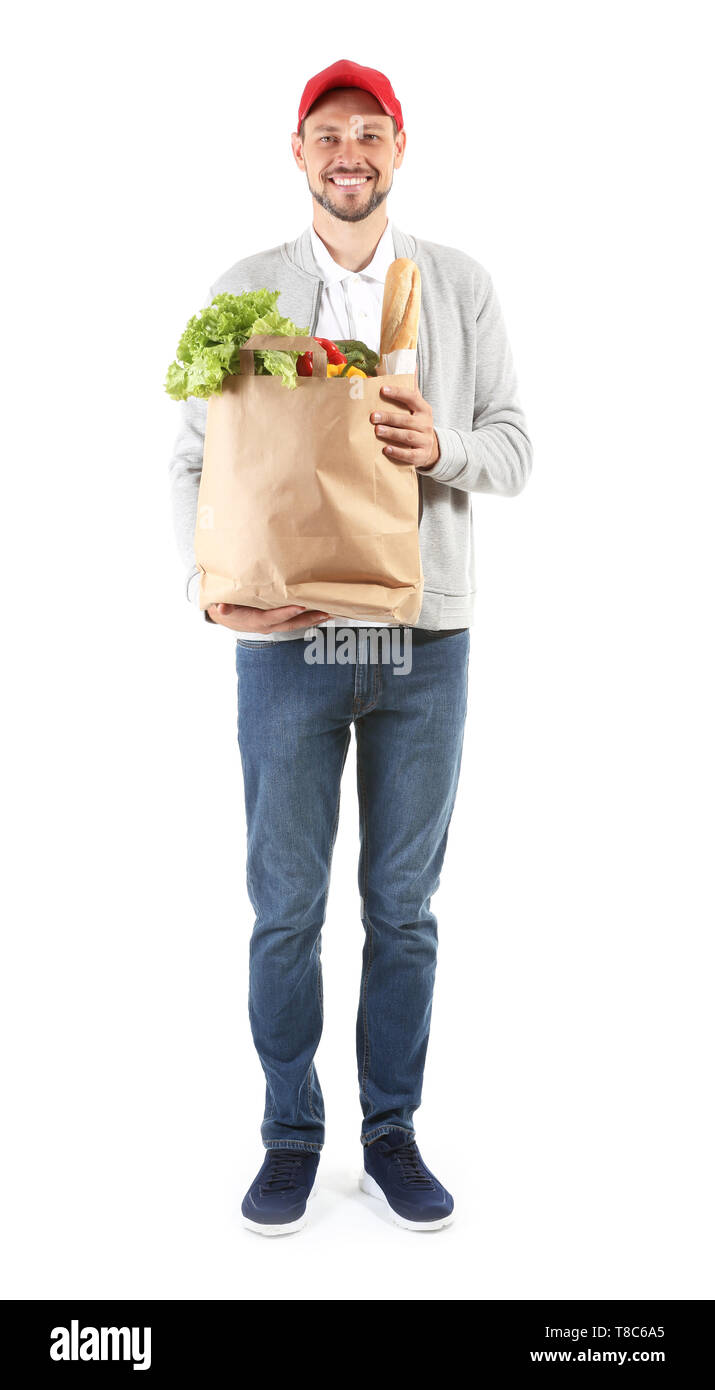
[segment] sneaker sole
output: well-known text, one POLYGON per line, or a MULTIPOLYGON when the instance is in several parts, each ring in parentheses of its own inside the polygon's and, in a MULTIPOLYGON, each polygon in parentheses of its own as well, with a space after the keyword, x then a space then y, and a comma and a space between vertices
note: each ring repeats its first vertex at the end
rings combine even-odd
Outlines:
POLYGON ((448 1216, 431 1221, 414 1221, 403 1217, 392 1208, 383 1191, 374 1179, 363 1170, 360 1176, 359 1184, 362 1191, 376 1199, 382 1201, 388 1208, 394 1223, 405 1229, 424 1232, 438 1230, 449 1225, 453 1222, 455 1214, 453 1210, 448 1216))
POLYGON ((253 1221, 241 1214, 242 1225, 246 1228, 264 1236, 278 1236, 291 1234, 303 1229, 308 1219, 308 1205, 316 1193, 316 1184, 314 1183, 307 1200, 305 1212, 293 1222, 285 1223, 262 1223, 253 1221))

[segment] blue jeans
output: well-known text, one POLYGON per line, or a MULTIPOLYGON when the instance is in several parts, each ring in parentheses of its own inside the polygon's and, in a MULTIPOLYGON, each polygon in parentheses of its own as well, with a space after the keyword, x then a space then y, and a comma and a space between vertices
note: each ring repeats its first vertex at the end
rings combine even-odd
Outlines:
POLYGON ((264 1147, 321 1150, 325 1137, 324 1104, 314 1060, 323 1025, 321 939, 338 818, 341 777, 354 724, 361 837, 359 884, 365 938, 357 1018, 357 1061, 363 1145, 394 1128, 414 1135, 413 1116, 420 1102, 430 1022, 438 936, 430 901, 438 886, 459 777, 467 699, 470 630, 441 635, 413 629, 411 670, 407 673, 386 662, 358 658, 353 664, 307 664, 304 638, 280 642, 235 642, 238 685, 238 737, 243 773, 247 828, 247 890, 256 915, 249 952, 249 1016, 253 1038, 266 1079, 265 1112, 261 1130, 264 1147))

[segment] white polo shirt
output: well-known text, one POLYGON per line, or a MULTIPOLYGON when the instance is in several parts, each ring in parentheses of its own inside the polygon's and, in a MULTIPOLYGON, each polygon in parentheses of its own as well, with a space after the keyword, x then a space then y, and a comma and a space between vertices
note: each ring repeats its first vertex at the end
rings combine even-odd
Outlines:
MULTIPOLYGON (((384 288, 387 269, 396 257, 391 226, 389 219, 369 264, 362 270, 355 272, 346 269, 334 260, 312 225, 310 230, 313 250, 324 284, 320 302, 315 336, 331 339, 358 339, 375 352, 379 352, 384 288)), ((288 640, 303 636, 308 629, 298 628, 291 631, 269 634, 239 631, 236 636, 246 640, 288 640)), ((338 617, 321 622, 320 627, 373 626, 394 626, 394 622, 374 623, 338 617)))
POLYGON ((395 258, 394 244, 389 220, 369 264, 363 270, 355 272, 347 270, 335 261, 311 225, 311 240, 314 254, 324 281, 324 288, 321 298, 316 336, 332 339, 359 339, 375 352, 379 352, 383 294, 387 269, 395 258))

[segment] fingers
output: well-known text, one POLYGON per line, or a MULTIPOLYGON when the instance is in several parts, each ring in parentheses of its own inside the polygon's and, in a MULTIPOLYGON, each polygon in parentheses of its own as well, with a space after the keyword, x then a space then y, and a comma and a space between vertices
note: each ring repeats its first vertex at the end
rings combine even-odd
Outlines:
POLYGON ((288 605, 274 609, 262 610, 255 609, 251 610, 262 627, 269 631, 284 627, 290 623, 301 625, 306 621, 306 615, 310 612, 314 612, 319 610, 309 610, 298 605, 288 605))
POLYGON ((309 610, 296 605, 286 605, 278 608, 265 610, 243 605, 225 603, 209 604, 208 609, 214 620, 238 631, 254 632, 257 636, 270 634, 276 632, 312 626, 329 619, 332 615, 321 610, 309 610))
POLYGON ((398 388, 391 388, 383 387, 380 392, 381 396, 385 398, 388 404, 398 401, 403 401, 413 408, 416 403, 422 399, 421 394, 418 389, 411 389, 401 386, 398 388))
POLYGON ((272 631, 283 631, 312 626, 329 619, 332 615, 318 610, 304 610, 301 614, 278 625, 273 625, 267 630, 272 631))
POLYGON ((376 434, 380 443, 384 444, 383 455, 392 462, 414 465, 426 462, 427 446, 427 434, 414 430, 376 426, 376 434))
POLYGON ((383 411, 373 412, 370 416, 370 422, 377 426, 404 428, 414 428, 416 420, 419 428, 419 421, 423 412, 404 410, 397 414, 390 414, 383 411))
POLYGON ((412 448, 400 448, 396 446, 387 446, 383 452, 386 458, 391 462, 399 464, 407 464, 415 467, 420 460, 420 455, 423 451, 412 448))
POLYGON ((426 435, 414 429, 394 428, 379 424, 376 428, 376 434, 381 443, 396 443, 403 447, 420 447, 424 444, 426 435))
POLYGON ((292 604, 265 610, 254 608, 250 610, 251 614, 258 620, 269 626, 283 622, 302 613, 305 609, 299 605, 292 604))

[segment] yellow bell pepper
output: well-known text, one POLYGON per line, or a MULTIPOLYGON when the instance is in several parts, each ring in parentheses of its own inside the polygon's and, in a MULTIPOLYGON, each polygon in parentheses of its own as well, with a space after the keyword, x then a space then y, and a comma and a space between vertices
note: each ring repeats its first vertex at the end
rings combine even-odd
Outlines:
MULTIPOLYGON (((327 377, 339 377, 345 368, 345 362, 337 364, 327 363, 327 377)), ((362 377, 366 377, 367 373, 352 365, 345 373, 345 377, 352 377, 357 376, 362 377)))

